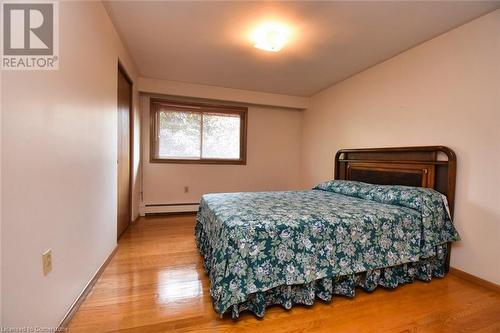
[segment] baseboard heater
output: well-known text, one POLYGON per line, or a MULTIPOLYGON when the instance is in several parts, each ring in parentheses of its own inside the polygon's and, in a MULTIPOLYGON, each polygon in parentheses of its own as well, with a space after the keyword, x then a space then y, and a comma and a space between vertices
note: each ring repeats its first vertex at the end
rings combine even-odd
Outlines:
POLYGON ((153 214, 170 213, 193 212, 198 211, 199 203, 171 203, 167 204, 144 204, 144 215, 153 214))

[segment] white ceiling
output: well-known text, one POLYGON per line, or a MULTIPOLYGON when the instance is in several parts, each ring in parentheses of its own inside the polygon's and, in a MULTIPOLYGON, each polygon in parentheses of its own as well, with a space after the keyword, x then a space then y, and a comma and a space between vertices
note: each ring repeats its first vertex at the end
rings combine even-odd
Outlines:
POLYGON ((500 6, 498 1, 415 1, 275 2, 208 2, 168 1, 164 2, 134 1, 112 1, 104 4, 122 39, 130 51, 139 69, 141 76, 225 87, 302 96, 309 96, 360 71, 387 59, 403 51, 484 14, 500 6), (256 24, 269 19, 280 21, 290 25, 294 29, 293 38, 280 53, 271 53, 256 49, 249 39, 249 33, 256 24))

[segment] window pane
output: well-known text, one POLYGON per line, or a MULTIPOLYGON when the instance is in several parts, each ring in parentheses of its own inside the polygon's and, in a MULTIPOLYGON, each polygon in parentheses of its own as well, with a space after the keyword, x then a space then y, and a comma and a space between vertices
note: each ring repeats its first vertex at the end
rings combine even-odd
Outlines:
POLYGON ((204 114, 203 125, 203 138, 202 157, 205 158, 232 159, 240 159, 240 116, 236 115, 204 114))
POLYGON ((193 158, 197 159, 200 158, 201 115, 197 113, 178 112, 170 111, 161 111, 159 114, 159 158, 193 158))

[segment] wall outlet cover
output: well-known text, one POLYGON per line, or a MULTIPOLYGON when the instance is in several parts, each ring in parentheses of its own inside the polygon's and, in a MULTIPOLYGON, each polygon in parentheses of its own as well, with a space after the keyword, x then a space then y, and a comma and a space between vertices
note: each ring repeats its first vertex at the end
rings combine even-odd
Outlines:
POLYGON ((51 249, 49 249, 43 253, 42 256, 42 261, 43 275, 45 276, 52 271, 52 256, 51 249))

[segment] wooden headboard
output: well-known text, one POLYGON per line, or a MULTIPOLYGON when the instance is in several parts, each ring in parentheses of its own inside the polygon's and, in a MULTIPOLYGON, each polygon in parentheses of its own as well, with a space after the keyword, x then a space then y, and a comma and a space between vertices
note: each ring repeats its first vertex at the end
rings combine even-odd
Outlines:
MULTIPOLYGON (((343 149, 338 151, 335 156, 335 179, 360 181, 369 183, 385 185, 406 185, 432 188, 446 195, 452 218, 454 209, 456 168, 456 155, 450 148, 443 146, 419 146, 416 147, 372 148, 354 149, 343 149)), ((449 270, 449 262, 450 246, 448 246, 448 256, 445 270, 449 270)))
POLYGON ((456 160, 455 154, 450 148, 443 146, 420 146, 414 147, 374 148, 352 149, 343 149, 338 151, 335 156, 335 179, 352 180, 385 185, 406 185, 432 188, 446 195, 451 213, 453 212, 455 194, 456 160))

